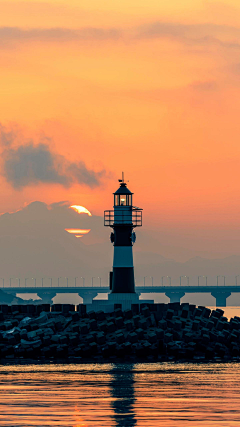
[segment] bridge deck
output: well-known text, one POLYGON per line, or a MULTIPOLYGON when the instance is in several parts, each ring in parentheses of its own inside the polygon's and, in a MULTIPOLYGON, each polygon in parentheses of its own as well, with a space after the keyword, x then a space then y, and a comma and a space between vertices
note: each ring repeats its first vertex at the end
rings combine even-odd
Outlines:
MULTIPOLYGON (((189 286, 172 285, 164 286, 159 286, 136 286, 136 291, 142 293, 159 293, 174 292, 197 293, 225 292, 238 293, 240 292, 240 286, 233 285, 221 286, 189 286)), ((21 287, 8 287, 0 287, 1 290, 6 292, 23 293, 36 293, 44 291, 48 292, 65 293, 77 293, 87 291, 85 292, 109 293, 109 287, 100 286, 70 287, 47 287, 45 286, 41 287, 37 286, 21 287)))

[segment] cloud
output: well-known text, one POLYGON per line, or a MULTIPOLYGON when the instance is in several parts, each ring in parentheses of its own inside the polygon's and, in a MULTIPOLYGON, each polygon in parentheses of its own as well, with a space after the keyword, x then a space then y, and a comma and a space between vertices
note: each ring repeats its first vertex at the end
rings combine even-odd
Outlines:
POLYGON ((217 90, 218 86, 216 81, 215 81, 209 80, 211 81, 198 81, 194 82, 188 86, 191 88, 198 91, 208 92, 209 91, 213 91, 217 90))
POLYGON ((41 143, 35 146, 31 143, 17 148, 10 148, 4 151, 3 155, 4 165, 3 169, 5 178, 14 188, 19 189, 31 185, 35 185, 41 183, 56 183, 65 186, 70 185, 72 178, 64 173, 63 167, 65 159, 50 152, 49 148, 46 144, 41 143))
POLYGON ((83 41, 90 41, 94 40, 99 41, 112 39, 114 40, 118 39, 121 35, 121 31, 117 29, 113 28, 99 28, 89 27, 77 29, 61 28, 53 28, 23 29, 19 27, 0 27, 0 44, 2 47, 14 44, 34 41, 47 42, 60 42, 83 41))
POLYGON ((80 184, 84 184, 90 187, 95 187, 99 185, 99 183, 100 179, 106 175, 106 171, 104 170, 97 173, 92 170, 87 169, 86 164, 85 166, 84 162, 81 161, 77 163, 71 163, 68 167, 67 169, 71 176, 74 176, 75 180, 80 184))
POLYGON ((240 28, 225 25, 205 24, 188 25, 186 24, 166 22, 156 22, 148 25, 139 27, 136 36, 139 40, 140 39, 168 38, 184 44, 193 45, 217 45, 223 47, 236 49, 240 49, 240 28), (231 36, 232 40, 229 40, 231 36))
POLYGON ((42 142, 35 144, 31 141, 16 147, 13 144, 15 140, 13 131, 7 131, 1 124, 0 131, 0 140, 4 148, 2 154, 2 163, 3 161, 2 173, 6 180, 16 189, 21 189, 28 186, 42 184, 40 183, 51 184, 57 184, 68 187, 77 182, 78 184, 85 185, 91 188, 98 187, 101 183, 101 179, 107 177, 106 171, 102 170, 97 172, 88 168, 82 160, 77 162, 71 162, 63 156, 52 151, 48 143, 42 142))
POLYGON ((218 25, 209 23, 205 24, 195 24, 197 25, 158 21, 138 27, 134 27, 124 30, 120 28, 115 28, 85 27, 76 29, 56 27, 54 28, 32 28, 26 29, 19 27, 0 27, 0 47, 11 47, 19 43, 38 42, 48 43, 55 42, 65 43, 75 41, 101 41, 110 40, 115 41, 122 39, 133 41, 144 39, 166 38, 171 39, 186 45, 215 45, 227 48, 236 49, 240 49, 240 28, 226 25, 218 25))
POLYGON ((1 143, 3 146, 7 146, 11 145, 12 142, 15 138, 16 134, 14 130, 13 129, 9 130, 4 126, 0 123, 0 139, 1 143))

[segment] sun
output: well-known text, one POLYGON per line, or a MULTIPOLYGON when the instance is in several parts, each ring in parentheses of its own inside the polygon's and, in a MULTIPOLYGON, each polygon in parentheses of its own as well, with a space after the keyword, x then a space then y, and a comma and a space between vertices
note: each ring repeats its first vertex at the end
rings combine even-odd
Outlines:
POLYGON ((82 206, 77 205, 73 205, 69 207, 71 208, 77 212, 77 213, 82 214, 80 213, 85 213, 89 216, 92 216, 91 212, 89 210, 82 206))
MULTIPOLYGON (((64 230, 71 234, 75 235, 75 237, 80 238, 87 234, 92 230, 90 229, 77 229, 67 228, 64 230)), ((73 205, 68 208, 74 209, 73 210, 80 214, 85 213, 89 216, 92 216, 91 212, 89 210, 82 206, 77 205, 73 205)))

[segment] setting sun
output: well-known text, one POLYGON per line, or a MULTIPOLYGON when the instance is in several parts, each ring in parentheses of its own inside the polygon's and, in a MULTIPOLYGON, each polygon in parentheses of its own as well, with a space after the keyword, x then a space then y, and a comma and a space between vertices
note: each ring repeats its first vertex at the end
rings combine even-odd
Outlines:
POLYGON ((82 214, 80 213, 85 213, 89 216, 92 216, 91 212, 89 210, 82 206, 77 205, 73 205, 69 207, 71 208, 77 212, 77 213, 82 214))
POLYGON ((64 230, 71 234, 74 234, 76 238, 77 237, 82 237, 82 235, 87 234, 92 230, 90 229, 66 229, 64 230))

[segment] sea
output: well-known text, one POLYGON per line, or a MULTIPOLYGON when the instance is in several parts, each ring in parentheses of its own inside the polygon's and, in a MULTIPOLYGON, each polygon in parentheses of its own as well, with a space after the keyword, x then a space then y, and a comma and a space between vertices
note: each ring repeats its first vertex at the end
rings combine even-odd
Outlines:
MULTIPOLYGON (((223 426, 227 427, 240 426, 240 364, 236 362, 226 363, 194 363, 159 362, 155 363, 124 363, 34 364, 16 364, 0 365, 0 426, 9 427, 51 426, 72 427, 112 426, 125 427, 139 426, 154 427, 164 426, 173 427, 199 426, 216 427, 223 426)), ((225 309, 225 314, 240 315, 240 308, 233 307, 225 309)))

